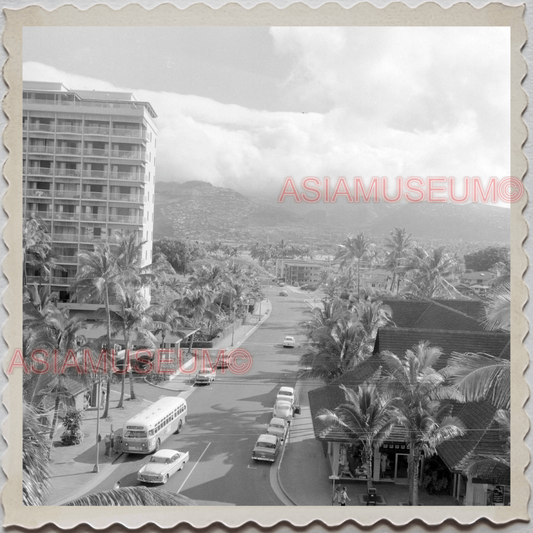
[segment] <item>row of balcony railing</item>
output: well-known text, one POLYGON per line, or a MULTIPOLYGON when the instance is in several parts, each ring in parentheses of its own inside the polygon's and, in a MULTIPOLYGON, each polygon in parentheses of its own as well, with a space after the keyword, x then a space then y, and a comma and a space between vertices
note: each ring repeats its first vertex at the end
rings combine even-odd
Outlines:
POLYGON ((44 220, 48 220, 91 221, 116 223, 135 224, 143 224, 143 216, 133 216, 113 214, 78 213, 64 212, 55 212, 50 210, 46 211, 35 211, 31 210, 24 213, 25 217, 28 213, 32 213, 44 220))
POLYGON ((39 176, 59 176, 72 177, 89 178, 110 179, 146 182, 146 176, 144 173, 136 172, 119 172, 107 171, 85 170, 62 168, 56 169, 44 167, 33 167, 23 167, 23 173, 28 175, 39 176))
POLYGON ((94 101, 71 99, 62 98, 46 99, 28 97, 24 97, 23 102, 27 104, 61 105, 73 107, 95 107, 106 108, 129 109, 137 109, 142 110, 145 106, 144 104, 137 102, 123 102, 107 101, 103 100, 99 101, 94 101))
POLYGON ((53 198, 90 199, 106 201, 108 200, 140 203, 144 203, 146 199, 145 195, 135 194, 109 193, 105 192, 96 192, 72 190, 55 190, 55 191, 43 189, 27 189, 25 196, 35 198, 53 198))
POLYGON ((123 159, 145 159, 145 154, 139 151, 131 150, 112 150, 106 149, 86 148, 82 150, 81 148, 57 147, 35 144, 37 145, 30 145, 27 150, 28 153, 37 154, 48 154, 75 155, 91 157, 107 157, 123 159))
POLYGON ((133 129, 92 126, 85 126, 54 124, 41 124, 23 123, 23 131, 36 132, 61 133, 67 133, 83 135, 101 135, 143 139, 144 140, 148 140, 148 132, 144 130, 137 130, 133 129))

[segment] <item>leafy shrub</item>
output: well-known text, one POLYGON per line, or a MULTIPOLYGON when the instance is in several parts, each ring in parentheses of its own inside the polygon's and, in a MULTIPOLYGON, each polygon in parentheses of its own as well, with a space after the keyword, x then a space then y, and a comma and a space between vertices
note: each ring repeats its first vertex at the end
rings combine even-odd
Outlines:
POLYGON ((83 410, 77 410, 72 408, 67 411, 63 421, 63 424, 66 428, 65 432, 60 437, 62 444, 66 446, 75 445, 81 443, 84 437, 84 435, 81 429, 83 414, 83 410))

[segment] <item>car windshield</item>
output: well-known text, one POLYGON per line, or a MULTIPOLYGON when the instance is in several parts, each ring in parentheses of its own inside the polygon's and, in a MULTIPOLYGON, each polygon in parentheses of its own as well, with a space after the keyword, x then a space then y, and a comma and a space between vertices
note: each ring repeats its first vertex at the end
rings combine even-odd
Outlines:
POLYGON ((283 429, 283 424, 278 423, 274 423, 270 425, 272 426, 270 427, 278 429, 283 429))
POLYGON ((264 448, 275 448, 276 446, 275 444, 268 442, 259 442, 260 446, 264 448))
POLYGON ((166 464, 168 460, 168 458, 164 457, 153 456, 150 460, 150 463, 166 464))
POLYGON ((292 396, 292 393, 291 392, 281 391, 278 394, 278 396, 292 396))

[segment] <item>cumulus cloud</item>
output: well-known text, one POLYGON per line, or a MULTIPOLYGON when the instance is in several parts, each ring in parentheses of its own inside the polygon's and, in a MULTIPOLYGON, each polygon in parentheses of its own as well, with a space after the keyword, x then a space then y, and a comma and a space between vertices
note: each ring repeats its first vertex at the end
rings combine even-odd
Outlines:
MULTIPOLYGON (((507 176, 510 168, 509 36, 505 28, 423 28, 279 28, 270 31, 276 53, 288 55, 293 59, 293 69, 280 88, 292 105, 293 112, 262 111, 219 102, 205 97, 164 92, 133 90, 137 99, 150 102, 158 114, 157 179, 181 182, 196 179, 254 194, 278 194, 286 177, 302 178, 306 176, 409 176, 449 175, 507 176)), ((39 63, 24 63, 24 80, 61 81, 71 89, 128 90, 103 81, 73 75, 39 63)))

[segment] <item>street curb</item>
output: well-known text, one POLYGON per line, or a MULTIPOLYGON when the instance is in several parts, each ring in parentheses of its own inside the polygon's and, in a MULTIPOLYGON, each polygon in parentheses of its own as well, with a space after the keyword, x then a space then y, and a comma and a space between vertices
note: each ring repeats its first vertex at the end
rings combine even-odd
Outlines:
MULTIPOLYGON (((287 444, 287 441, 283 447, 283 448, 279 463, 278 462, 277 471, 277 478, 278 484, 281 490, 285 496, 294 506, 298 506, 298 505, 290 496, 285 489, 281 481, 280 472, 281 467, 285 452, 287 444)), ((290 433, 289 436, 287 440, 290 440, 290 433)))

